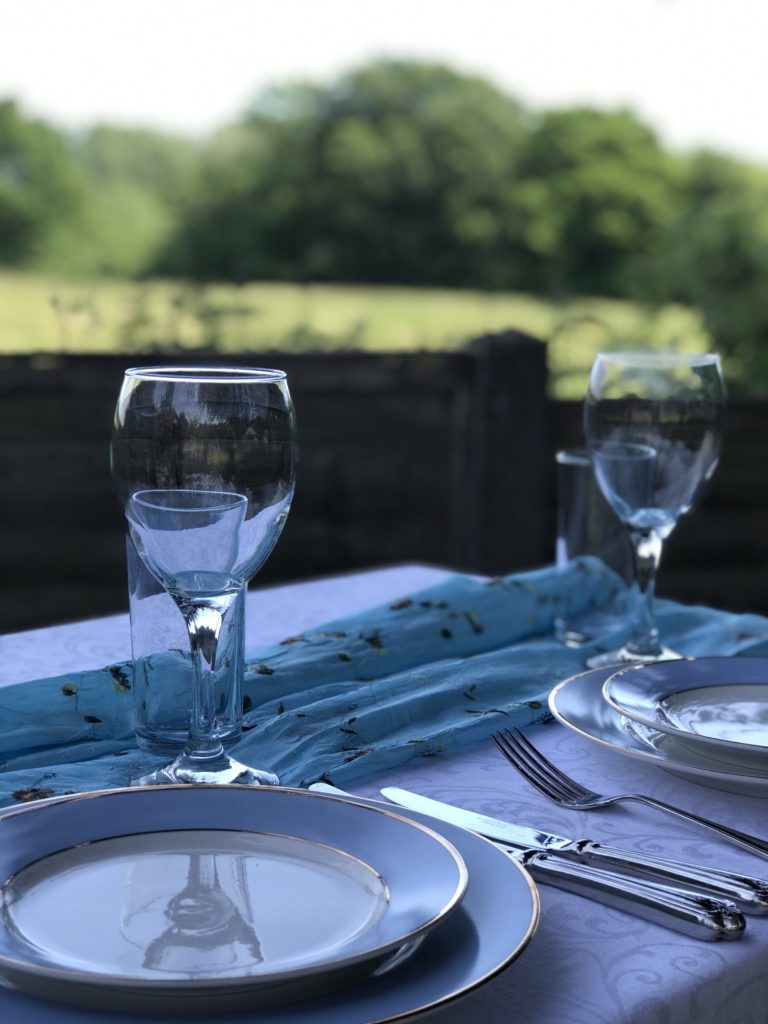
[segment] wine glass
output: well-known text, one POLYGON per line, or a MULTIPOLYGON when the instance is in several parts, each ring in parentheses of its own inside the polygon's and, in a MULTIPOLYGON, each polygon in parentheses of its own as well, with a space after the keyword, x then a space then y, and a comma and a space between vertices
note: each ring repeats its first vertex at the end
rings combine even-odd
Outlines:
POLYGON ((245 766, 229 758, 216 734, 215 678, 218 640, 227 615, 233 611, 244 588, 268 557, 286 521, 294 489, 295 419, 285 373, 276 369, 154 367, 127 369, 117 403, 111 446, 111 469, 125 513, 131 538, 142 560, 176 604, 186 624, 194 669, 194 680, 188 739, 175 762, 135 783, 148 785, 181 782, 278 784, 275 774, 245 766))
POLYGON ((632 636, 622 648, 587 660, 591 668, 615 664, 663 660, 680 657, 661 642, 653 611, 655 580, 664 540, 670 535, 679 517, 688 510, 718 463, 725 406, 725 390, 719 357, 714 354, 696 355, 668 352, 599 352, 591 370, 585 406, 585 433, 597 481, 606 499, 630 532, 637 572, 637 596, 632 636))

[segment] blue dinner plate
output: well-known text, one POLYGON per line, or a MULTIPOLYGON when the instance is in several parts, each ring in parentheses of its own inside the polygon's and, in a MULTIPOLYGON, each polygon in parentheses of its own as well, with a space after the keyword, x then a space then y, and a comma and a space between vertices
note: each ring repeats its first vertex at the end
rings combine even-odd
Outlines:
POLYGON ((0 879, 4 879, 0 920, 0 976, 20 989, 48 998, 109 1009, 202 1011, 267 1005, 347 984, 410 954, 427 933, 458 907, 467 887, 467 867, 453 845, 432 830, 388 810, 322 799, 309 791, 235 786, 170 786, 109 791, 59 799, 7 813, 0 818, 0 879))
MULTIPOLYGON (((271 1007, 261 1007, 231 1016, 225 1011, 196 1018, 204 1022, 256 1024, 376 1024, 408 1018, 438 1007, 474 990, 515 960, 527 947, 536 930, 540 912, 538 894, 532 880, 520 865, 487 841, 464 830, 410 811, 407 818, 436 832, 457 851, 468 869, 468 883, 462 903, 427 933, 417 950, 398 964, 388 964, 359 981, 332 992, 271 1007)), ((0 990, 0 1013, 4 1019, 24 1024, 86 1024, 91 1020, 106 1024, 125 1024, 131 1017, 120 1011, 120 999, 115 999, 114 1011, 93 1011, 39 1000, 7 988, 0 990)), ((386 806, 372 801, 350 800, 312 793, 317 805, 332 814, 334 804, 382 809, 386 806)), ((168 1019, 144 1012, 135 1018, 145 1024, 168 1019)), ((178 1010, 179 1004, 171 998, 166 1010, 178 1010)), ((190 803, 198 803, 198 795, 190 797, 190 803)), ((219 796, 228 787, 216 787, 219 796)))

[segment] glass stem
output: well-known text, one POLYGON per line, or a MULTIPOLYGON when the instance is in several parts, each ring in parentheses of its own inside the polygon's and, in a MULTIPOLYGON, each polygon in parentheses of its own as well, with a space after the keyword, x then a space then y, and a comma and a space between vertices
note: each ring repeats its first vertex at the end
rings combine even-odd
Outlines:
POLYGON ((631 531, 637 578, 637 589, 634 626, 632 635, 626 646, 631 653, 646 657, 661 653, 661 648, 658 629, 655 622, 654 606, 656 573, 660 562, 662 550, 662 539, 654 529, 646 531, 631 531))
POLYGON ((199 599, 186 599, 182 608, 189 635, 194 671, 194 679, 189 734, 184 753, 197 759, 214 759, 223 753, 222 743, 216 736, 216 721, 215 678, 217 648, 225 617, 237 598, 237 592, 199 599))

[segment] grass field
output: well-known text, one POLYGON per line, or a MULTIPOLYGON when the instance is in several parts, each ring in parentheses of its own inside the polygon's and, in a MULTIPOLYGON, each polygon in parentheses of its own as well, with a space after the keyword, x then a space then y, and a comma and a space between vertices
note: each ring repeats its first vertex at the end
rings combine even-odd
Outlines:
POLYGON ((360 349, 372 351, 451 350, 482 333, 508 328, 520 329, 548 341, 548 356, 553 393, 558 397, 581 397, 593 354, 602 347, 661 347, 672 345, 691 351, 706 350, 709 341, 696 312, 674 305, 649 312, 629 302, 581 299, 556 305, 526 295, 386 287, 306 286, 270 283, 194 286, 172 281, 70 280, 27 274, 0 273, 0 354, 121 352, 135 354, 183 349, 211 348, 240 355, 278 349, 289 351, 360 349))

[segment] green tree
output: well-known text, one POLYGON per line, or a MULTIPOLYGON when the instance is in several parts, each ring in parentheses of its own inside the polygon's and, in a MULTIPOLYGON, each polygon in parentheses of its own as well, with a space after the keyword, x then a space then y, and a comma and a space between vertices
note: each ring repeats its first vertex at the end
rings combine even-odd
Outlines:
POLYGON ((51 227, 33 265, 40 270, 78 276, 101 276, 140 277, 148 273, 175 230, 177 222, 172 210, 152 192, 130 181, 85 181, 87 201, 81 204, 77 217, 59 219, 51 227))
POLYGON ((77 215, 83 200, 80 177, 65 142, 53 128, 41 121, 26 117, 13 100, 0 101, 0 263, 12 266, 24 265, 38 256, 53 226, 77 215))
POLYGON ((180 212, 197 187, 200 167, 201 146, 189 140, 151 131, 100 125, 69 141, 70 147, 82 177, 88 199, 75 222, 62 220, 53 229, 39 263, 49 269, 65 269, 70 273, 92 273, 131 276, 143 275, 150 269, 176 229, 180 212))
POLYGON ((534 290, 557 294, 626 295, 632 288, 636 262, 656 249, 659 233, 673 216, 679 172, 677 161, 662 148, 653 132, 628 111, 604 112, 584 107, 544 113, 532 131, 521 159, 515 199, 522 238, 531 255, 531 274, 525 283, 534 290))
POLYGON ((653 295, 658 300, 678 300, 699 309, 720 353, 725 357, 729 380, 737 390, 752 390, 768 377, 768 171, 712 152, 699 152, 688 160, 677 212, 660 241, 654 260, 653 295))
MULTIPOLYGON (((515 275, 505 243, 501 195, 515 172, 517 155, 525 136, 525 116, 519 105, 485 82, 438 65, 385 61, 354 72, 327 87, 295 86, 267 91, 229 142, 235 145, 237 164, 193 208, 166 264, 196 276, 236 279, 271 276, 291 279, 479 285, 491 277, 500 285, 511 285, 515 275)), ((214 156, 209 168, 222 167, 214 156)))
POLYGON ((91 181, 130 183, 144 189, 171 206, 187 201, 197 187, 203 145, 183 137, 139 128, 125 128, 107 125, 97 125, 86 132, 75 146, 78 162, 91 181))

